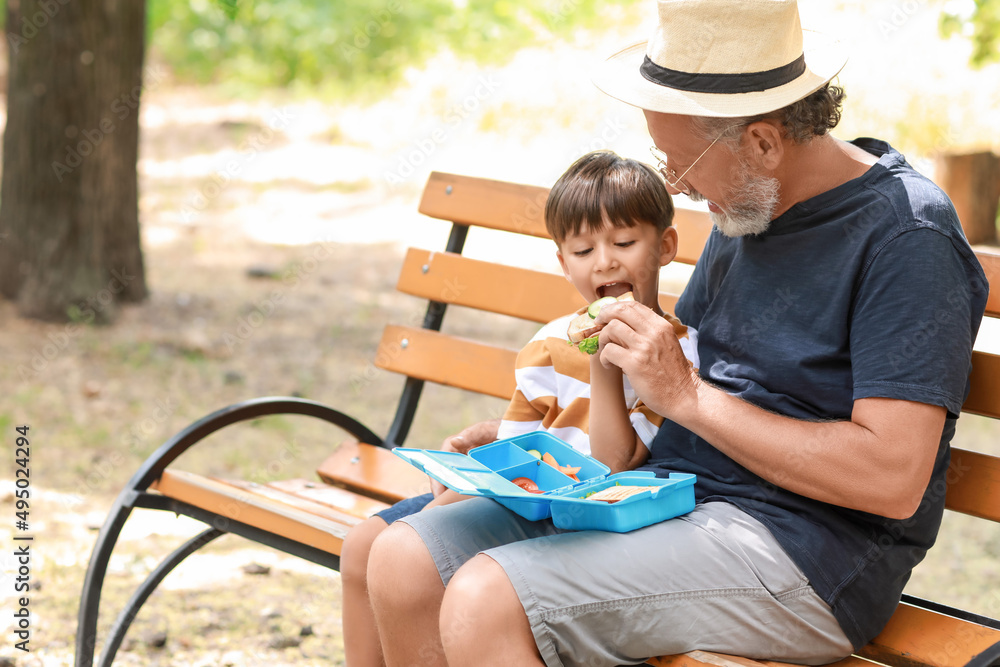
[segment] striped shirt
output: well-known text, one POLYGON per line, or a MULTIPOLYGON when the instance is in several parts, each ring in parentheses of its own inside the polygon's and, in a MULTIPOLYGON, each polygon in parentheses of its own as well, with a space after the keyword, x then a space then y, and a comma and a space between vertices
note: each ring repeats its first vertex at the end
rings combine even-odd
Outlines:
MULTIPOLYGON (((590 358, 568 342, 567 329, 570 321, 585 310, 562 317, 543 326, 518 354, 515 367, 516 390, 501 422, 498 438, 506 438, 538 430, 545 430, 562 439, 582 453, 590 454, 589 425, 590 390, 590 358)), ((663 419, 639 400, 628 379, 623 377, 624 399, 630 413, 630 420, 639 438, 648 448, 663 419)), ((670 314, 664 316, 673 326, 683 351, 694 367, 698 368, 697 333, 693 328, 687 327, 670 314)))

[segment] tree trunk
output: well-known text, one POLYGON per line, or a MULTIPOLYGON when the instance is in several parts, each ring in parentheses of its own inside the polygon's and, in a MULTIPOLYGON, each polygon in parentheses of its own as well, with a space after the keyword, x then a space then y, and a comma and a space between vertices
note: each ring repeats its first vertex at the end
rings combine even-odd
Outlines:
POLYGON ((3 174, 0 186, 0 295, 17 301, 21 314, 47 320, 113 321, 119 303, 139 301, 147 295, 139 236, 137 175, 139 102, 143 69, 145 8, 143 0, 7 0, 7 39, 9 47, 8 114, 3 144, 3 174))
POLYGON ((952 199, 969 242, 973 244, 995 244, 997 240, 997 214, 1000 201, 1000 156, 990 152, 967 154, 943 154, 938 156, 936 164, 936 181, 952 199))

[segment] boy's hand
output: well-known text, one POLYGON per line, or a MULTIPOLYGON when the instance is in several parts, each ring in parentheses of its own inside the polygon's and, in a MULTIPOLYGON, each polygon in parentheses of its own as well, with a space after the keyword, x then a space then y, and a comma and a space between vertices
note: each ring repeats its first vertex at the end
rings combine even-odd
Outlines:
MULTIPOLYGON (((442 443, 440 450, 467 454, 470 449, 495 441, 499 429, 500 419, 493 419, 474 424, 464 429, 457 434, 447 437, 442 443)), ((431 478, 431 485, 432 493, 436 497, 448 489, 438 481, 431 478)))

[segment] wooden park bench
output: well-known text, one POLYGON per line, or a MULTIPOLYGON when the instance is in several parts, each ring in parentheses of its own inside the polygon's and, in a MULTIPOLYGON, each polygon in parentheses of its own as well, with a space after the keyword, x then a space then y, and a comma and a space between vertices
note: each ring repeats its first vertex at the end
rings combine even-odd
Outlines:
MULTIPOLYGON (((473 259, 461 255, 469 229, 480 228, 547 238, 541 216, 547 189, 433 172, 424 191, 418 210, 428 216, 453 222, 446 248, 436 250, 408 249, 397 285, 401 292, 428 300, 422 326, 387 325, 374 359, 377 366, 407 376, 391 427, 381 437, 353 418, 315 401, 285 397, 261 398, 223 408, 184 429, 149 456, 118 497, 98 537, 83 587, 76 644, 76 667, 90 667, 93 662, 102 587, 113 548, 133 508, 147 508, 188 516, 205 523, 206 528, 164 559, 134 593, 104 639, 100 665, 110 665, 132 620, 147 597, 179 562, 222 534, 233 533, 336 570, 347 530, 389 504, 425 490, 426 477, 388 451, 405 440, 426 381, 505 399, 512 395, 515 351, 441 332, 446 307, 456 305, 543 323, 579 308, 583 301, 563 276, 473 259), (317 480, 294 479, 264 484, 207 477, 171 467, 176 458, 212 433, 235 423, 278 414, 308 415, 344 429, 351 437, 319 465, 317 480)), ((860 667, 874 662, 899 667, 968 665, 978 667, 1000 664, 1000 621, 906 595, 883 633, 856 655, 837 663, 841 667, 860 667)), ((953 511, 1000 523, 1000 458, 954 448, 946 507, 953 511)), ((1000 418, 1000 356, 976 351, 966 412, 1000 418)), ((712 227, 706 214, 680 209, 676 219, 681 243, 676 261, 694 264, 712 227)), ((663 667, 760 667, 761 662, 697 651, 683 655, 654 658, 649 663, 663 667)), ((1000 255, 979 254, 991 283, 1000 279, 1000 255)), ((1000 317, 1000 294, 990 293, 988 316, 1000 317)), ((663 294, 663 305, 672 309, 676 296, 663 294)))

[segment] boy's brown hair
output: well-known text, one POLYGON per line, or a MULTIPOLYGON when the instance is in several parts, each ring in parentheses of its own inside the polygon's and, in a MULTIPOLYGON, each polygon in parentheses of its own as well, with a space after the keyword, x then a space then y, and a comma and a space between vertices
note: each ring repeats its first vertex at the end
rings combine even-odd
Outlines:
POLYGON ((545 207, 544 215, 547 232, 560 244, 569 234, 576 234, 587 228, 601 228, 607 219, 615 228, 625 228, 644 223, 654 225, 661 232, 672 224, 674 210, 671 197, 667 192, 662 177, 650 166, 635 160, 621 157, 611 151, 603 150, 586 154, 573 163, 551 188, 545 207))

